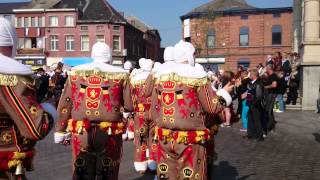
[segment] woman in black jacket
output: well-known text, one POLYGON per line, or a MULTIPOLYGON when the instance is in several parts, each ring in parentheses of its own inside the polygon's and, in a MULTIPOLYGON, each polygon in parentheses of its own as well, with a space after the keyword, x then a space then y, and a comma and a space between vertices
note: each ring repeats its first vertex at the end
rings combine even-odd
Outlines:
POLYGON ((258 70, 254 69, 250 72, 250 77, 251 81, 248 86, 248 91, 247 100, 249 107, 248 122, 248 126, 247 137, 250 139, 254 139, 257 141, 262 141, 264 140, 263 135, 262 120, 263 108, 264 86, 262 82, 259 78, 259 74, 258 70))

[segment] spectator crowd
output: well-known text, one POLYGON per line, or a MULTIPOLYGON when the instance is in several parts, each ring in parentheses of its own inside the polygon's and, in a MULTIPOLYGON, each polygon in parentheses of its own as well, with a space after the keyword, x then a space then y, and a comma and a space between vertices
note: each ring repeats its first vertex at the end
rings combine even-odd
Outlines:
MULTIPOLYGON (((234 103, 224 109, 224 118, 221 127, 231 127, 232 123, 237 122, 240 118, 242 122, 242 127, 240 131, 245 134, 248 139, 253 139, 257 141, 262 141, 271 132, 275 130, 276 121, 274 116, 274 112, 281 113, 285 111, 287 105, 291 104, 296 105, 298 97, 298 93, 300 77, 300 62, 298 53, 283 53, 278 52, 273 56, 268 54, 265 64, 260 63, 256 68, 248 69, 240 65, 236 73, 221 69, 215 72, 209 71, 208 75, 212 82, 212 87, 216 92, 230 82, 234 83, 236 88, 232 98, 237 101, 237 110, 234 109, 234 103)), ((45 67, 37 69, 36 74, 36 85, 38 101, 42 102, 50 100, 57 105, 66 80, 68 76, 67 71, 69 67, 65 67, 61 62, 50 68, 45 67)))
POLYGON ((242 122, 242 127, 239 131, 243 132, 248 139, 253 139, 257 141, 263 141, 264 139, 269 133, 274 131, 276 126, 276 121, 274 116, 274 112, 281 113, 285 111, 285 107, 290 104, 295 105, 297 104, 299 86, 300 76, 300 64, 299 55, 296 53, 283 53, 278 52, 273 56, 269 54, 265 63, 266 64, 259 64, 256 68, 248 69, 242 66, 239 66, 237 72, 235 74, 229 71, 220 70, 216 72, 209 71, 208 74, 212 82, 212 87, 215 91, 221 88, 228 82, 233 81, 236 87, 233 97, 238 103, 237 110, 233 110, 233 104, 224 109, 225 119, 221 126, 224 127, 231 127, 232 123, 240 119, 242 122))
POLYGON ((65 68, 63 63, 59 62, 58 64, 53 66, 49 68, 45 66, 44 68, 38 68, 35 73, 35 85, 37 96, 37 101, 40 102, 44 102, 48 100, 49 100, 54 104, 57 106, 58 103, 65 83, 68 77, 68 75, 67 71, 69 68, 65 66, 65 68))

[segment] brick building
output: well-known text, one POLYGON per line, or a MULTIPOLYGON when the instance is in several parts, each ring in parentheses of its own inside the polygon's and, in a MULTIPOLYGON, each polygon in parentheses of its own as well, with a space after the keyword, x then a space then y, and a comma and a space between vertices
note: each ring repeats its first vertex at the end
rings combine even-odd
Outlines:
MULTIPOLYGON (((128 23, 123 14, 118 12, 105 0, 34 0, 26 5, 14 10, 15 16, 14 24, 16 26, 19 39, 18 50, 18 55, 16 59, 21 60, 23 63, 35 66, 40 66, 45 64, 50 65, 54 64, 58 62, 63 62, 71 66, 91 61, 90 54, 91 49, 94 43, 99 41, 108 44, 112 50, 113 58, 113 64, 118 65, 122 65, 125 60, 130 60, 134 62, 148 53, 153 53, 148 46, 144 46, 145 41, 144 36, 145 33, 128 23)), ((155 51, 160 51, 160 47, 159 49, 155 51)))
MULTIPOLYGON (((161 57, 161 38, 159 33, 158 30, 151 27, 147 25, 142 21, 136 17, 134 16, 127 16, 126 18, 129 24, 130 24, 140 31, 143 32, 143 37, 142 52, 144 57, 158 62, 162 60, 161 57)), ((133 45, 130 47, 135 48, 135 42, 131 41, 127 43, 130 45, 128 46, 133 45)))
POLYGON ((293 46, 292 7, 274 8, 257 8, 250 5, 244 0, 213 0, 208 3, 194 9, 181 17, 183 28, 183 35, 184 39, 193 43, 197 51, 196 62, 204 64, 209 69, 215 70, 221 68, 232 70, 236 70, 237 66, 242 65, 246 67, 254 67, 260 63, 264 63, 268 54, 273 54, 277 51, 284 52, 291 52, 293 46))

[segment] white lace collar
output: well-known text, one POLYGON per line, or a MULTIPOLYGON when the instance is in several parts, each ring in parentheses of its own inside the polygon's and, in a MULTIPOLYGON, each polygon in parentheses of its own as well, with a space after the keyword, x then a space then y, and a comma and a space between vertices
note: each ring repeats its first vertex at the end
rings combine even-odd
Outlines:
POLYGON ((131 80, 133 81, 146 80, 148 77, 150 73, 151 72, 145 71, 142 69, 134 69, 131 74, 131 80))
POLYGON ((188 64, 170 64, 170 66, 161 66, 155 75, 156 78, 161 76, 164 75, 171 74, 173 73, 183 77, 187 77, 192 78, 199 79, 207 77, 207 73, 205 72, 203 67, 199 64, 194 65, 196 66, 192 66, 188 64))
POLYGON ((109 72, 122 73, 126 73, 125 70, 120 67, 114 66, 101 62, 91 62, 93 63, 89 63, 76 66, 71 69, 73 71, 80 71, 78 70, 84 71, 97 70, 103 72, 109 72))

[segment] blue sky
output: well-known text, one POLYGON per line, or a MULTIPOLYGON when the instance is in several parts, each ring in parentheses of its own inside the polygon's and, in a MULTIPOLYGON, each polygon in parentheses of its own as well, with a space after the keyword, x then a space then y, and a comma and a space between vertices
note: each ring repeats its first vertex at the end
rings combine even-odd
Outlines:
MULTIPOLYGON (((185 14, 190 11, 194 8, 210 1, 211 0, 109 0, 113 7, 119 11, 125 12, 125 15, 133 15, 137 17, 143 21, 147 24, 159 30, 160 34, 162 38, 162 46, 172 45, 176 42, 181 38, 181 22, 179 18, 181 15, 185 14)), ((254 6, 263 8, 266 7, 277 7, 292 6, 293 0, 247 0, 248 3, 254 6)), ((0 0, 0 2, 20 2, 25 0, 0 0)))

